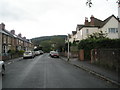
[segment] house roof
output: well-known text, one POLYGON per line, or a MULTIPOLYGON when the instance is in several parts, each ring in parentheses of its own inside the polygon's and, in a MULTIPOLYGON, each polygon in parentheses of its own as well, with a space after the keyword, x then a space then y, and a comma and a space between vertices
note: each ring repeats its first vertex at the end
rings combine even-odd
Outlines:
POLYGON ((3 31, 7 33, 9 36, 14 37, 10 32, 4 29, 3 31))
POLYGON ((81 24, 79 24, 78 23, 77 28, 79 28, 79 30, 83 28, 85 26, 81 24))
POLYGON ((72 33, 74 36, 77 32, 78 31, 72 31, 72 33))
POLYGON ((94 26, 100 27, 102 23, 102 20, 95 18, 94 19, 94 26))
POLYGON ((83 27, 90 27, 88 28, 92 27, 90 28, 96 28, 97 27, 98 28, 100 26, 96 26, 84 25, 77 25, 77 29, 78 27, 80 31, 83 27))
POLYGON ((113 17, 119 22, 120 22, 119 19, 118 19, 113 15, 112 15, 106 19, 102 22, 101 27, 102 27, 113 17))
POLYGON ((80 24, 80 26, 78 23, 77 28, 79 28, 79 30, 83 28, 84 27, 96 27, 101 28, 113 17, 119 22, 120 22, 119 19, 118 19, 113 15, 112 15, 103 21, 99 19, 95 18, 94 19, 94 25, 90 25, 90 22, 88 22, 89 24, 88 25, 84 25, 80 24))
POLYGON ((2 30, 0 30, 0 34, 1 33, 8 35, 10 35, 2 30))
POLYGON ((22 37, 18 37, 18 36, 13 34, 6 30, 0 30, 0 33, 2 33, 6 35, 10 35, 9 36, 17 38, 23 41, 29 42, 29 43, 31 42, 27 39, 23 39, 22 37))

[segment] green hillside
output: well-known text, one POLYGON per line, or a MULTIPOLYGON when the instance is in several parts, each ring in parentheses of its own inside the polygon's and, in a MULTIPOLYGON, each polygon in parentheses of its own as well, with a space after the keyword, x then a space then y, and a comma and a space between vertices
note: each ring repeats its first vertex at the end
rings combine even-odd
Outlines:
POLYGON ((31 39, 32 43, 34 43, 36 45, 40 44, 42 41, 50 40, 54 38, 60 38, 64 39, 68 36, 64 35, 55 35, 53 36, 45 36, 34 38, 31 39))
POLYGON ((52 36, 45 36, 41 37, 33 38, 31 40, 34 44, 34 45, 38 46, 37 49, 41 49, 45 51, 46 52, 48 52, 52 50, 57 50, 62 51, 63 47, 64 49, 65 43, 65 38, 68 36, 64 35, 56 35, 52 36))

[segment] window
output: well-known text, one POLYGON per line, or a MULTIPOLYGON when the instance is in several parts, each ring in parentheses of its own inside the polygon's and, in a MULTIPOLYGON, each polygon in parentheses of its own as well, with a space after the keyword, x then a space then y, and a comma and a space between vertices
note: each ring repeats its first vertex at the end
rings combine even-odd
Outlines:
POLYGON ((108 31, 110 33, 118 33, 118 28, 109 28, 108 31))

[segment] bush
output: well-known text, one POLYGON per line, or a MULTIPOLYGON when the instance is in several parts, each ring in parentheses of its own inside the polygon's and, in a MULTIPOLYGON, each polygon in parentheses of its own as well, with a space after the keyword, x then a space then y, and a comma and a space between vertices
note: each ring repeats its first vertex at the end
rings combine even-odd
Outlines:
POLYGON ((109 38, 95 39, 89 38, 87 39, 81 40, 78 45, 78 49, 81 50, 79 49, 84 49, 85 53, 85 59, 90 59, 90 52, 92 49, 96 49, 107 48, 120 48, 120 39, 107 39, 109 38))
POLYGON ((19 52, 18 50, 18 55, 21 56, 22 56, 25 51, 24 50, 20 50, 19 52))
POLYGON ((81 49, 91 49, 89 50, 94 49, 97 48, 95 49, 102 48, 120 48, 120 39, 84 39, 86 40, 81 40, 79 44, 78 43, 78 48, 81 49))

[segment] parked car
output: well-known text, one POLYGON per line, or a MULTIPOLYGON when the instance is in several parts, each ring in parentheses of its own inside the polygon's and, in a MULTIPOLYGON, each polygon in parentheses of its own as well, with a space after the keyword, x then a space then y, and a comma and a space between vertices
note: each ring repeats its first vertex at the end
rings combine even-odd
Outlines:
POLYGON ((40 54, 41 54, 45 53, 41 50, 39 50, 40 54))
POLYGON ((40 55, 40 51, 34 51, 36 56, 40 55))
POLYGON ((1 72, 3 77, 5 74, 5 66, 4 61, 0 61, 0 74, 1 72))
POLYGON ((23 55, 23 58, 34 58, 35 56, 35 52, 33 51, 25 51, 23 55))
POLYGON ((56 51, 50 51, 50 54, 48 54, 52 57, 56 57, 59 58, 59 53, 56 51))

